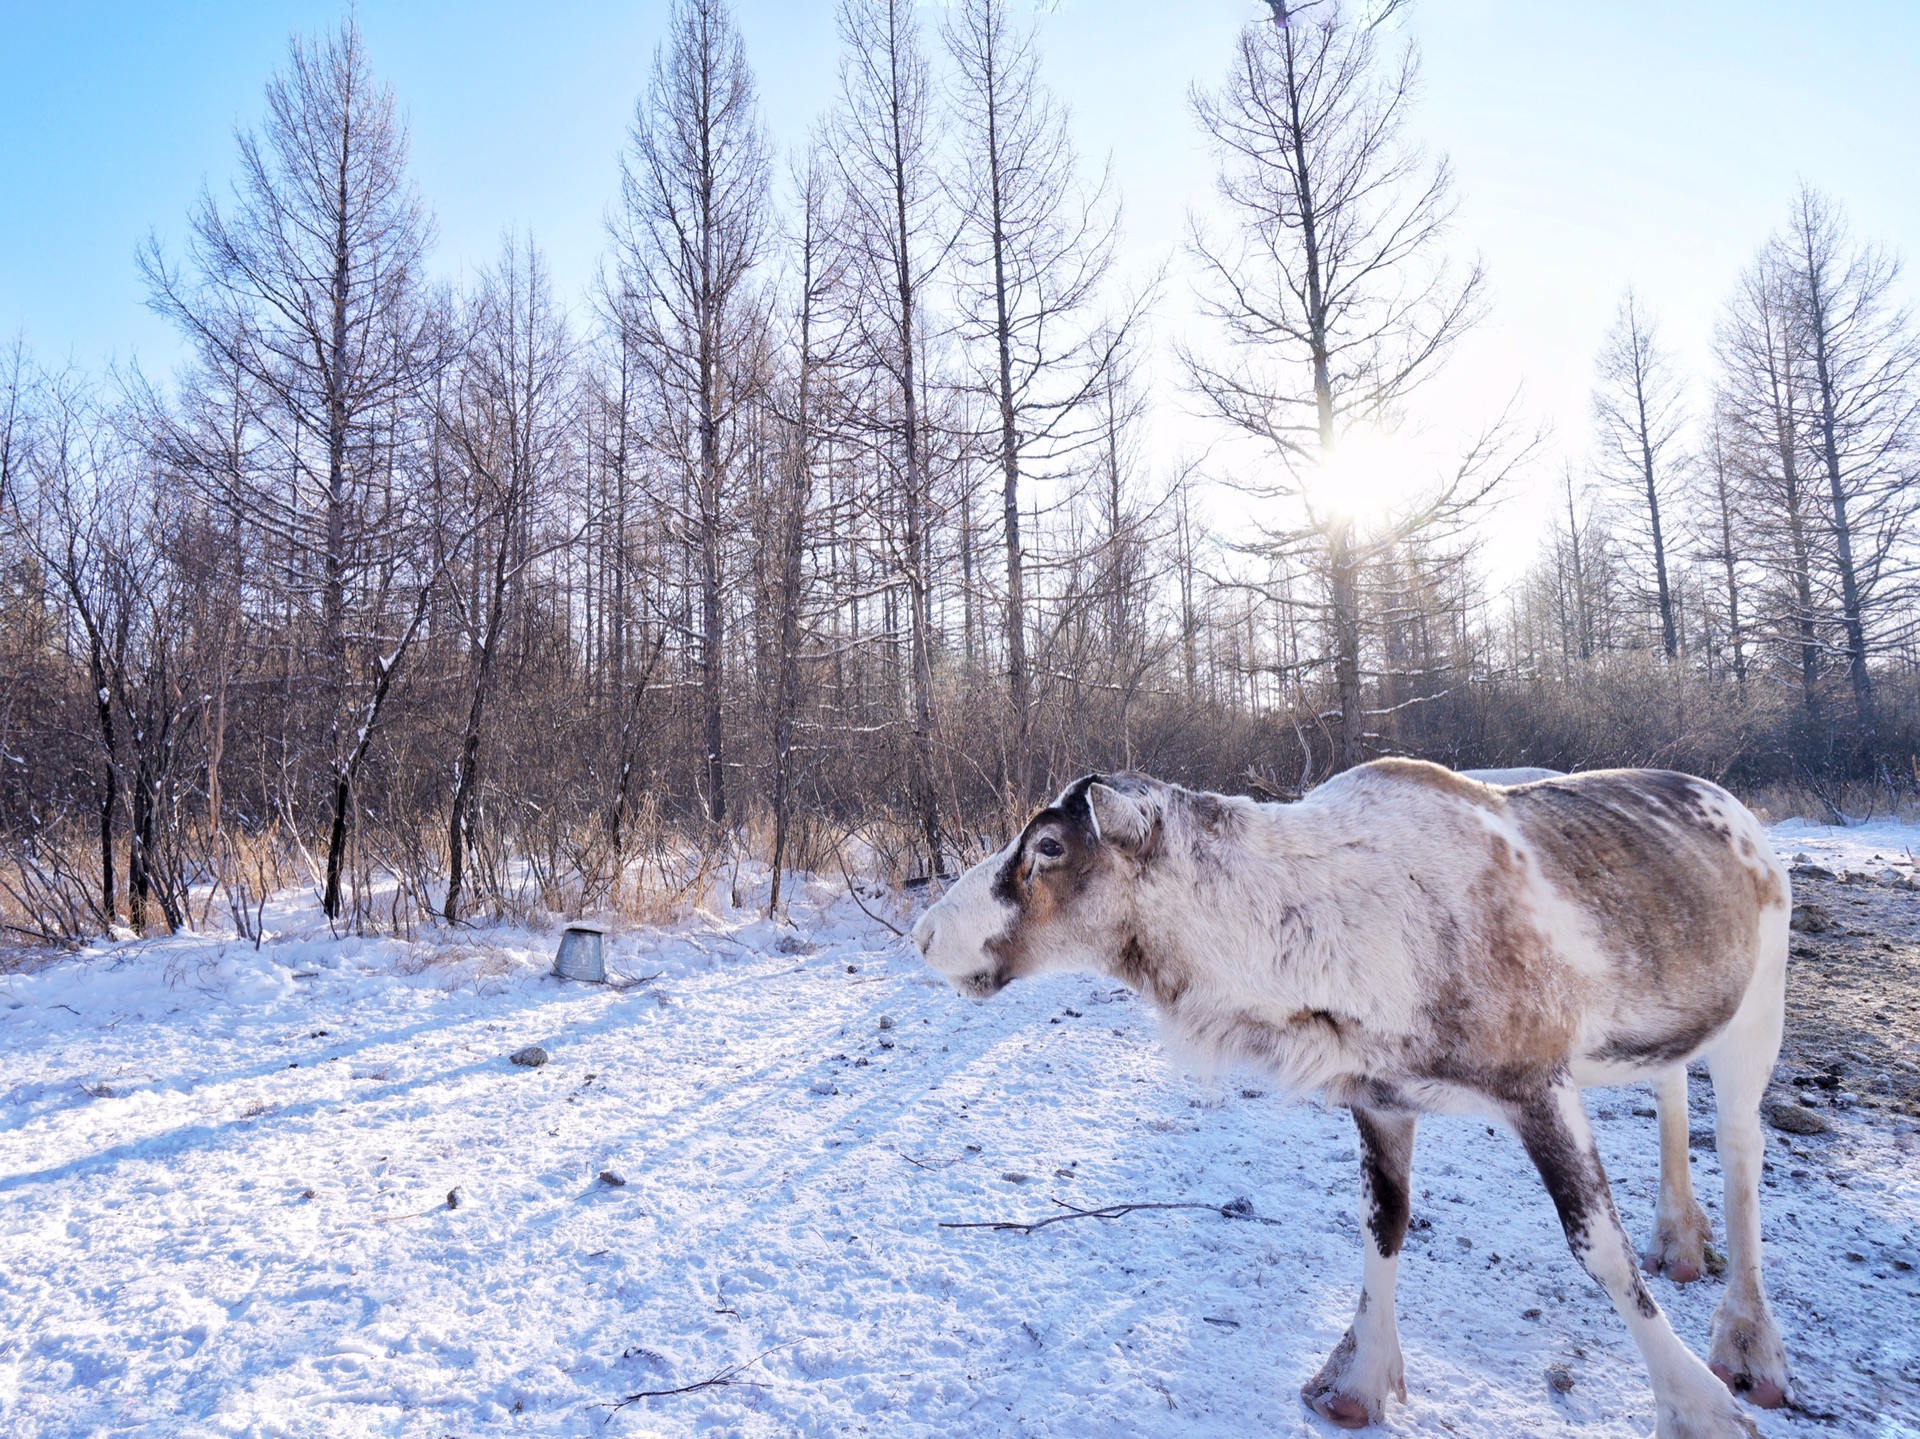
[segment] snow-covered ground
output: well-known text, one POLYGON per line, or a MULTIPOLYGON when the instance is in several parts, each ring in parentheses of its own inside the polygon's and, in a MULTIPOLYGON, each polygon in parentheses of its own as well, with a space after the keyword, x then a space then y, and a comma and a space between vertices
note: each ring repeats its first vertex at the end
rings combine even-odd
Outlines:
MULTIPOLYGON (((399 941, 330 938, 307 907, 270 910, 265 947, 199 937, 110 945, 0 983, 0 1431, 12 1436, 794 1434, 1298 1435, 1331 1433, 1299 1405, 1297 1389, 1346 1326, 1359 1281, 1358 1163, 1345 1116, 1265 1096, 1257 1079, 1201 1085, 1168 1067, 1145 1009, 1112 984, 1075 977, 1022 984, 982 1007, 950 995, 906 947, 824 886, 804 896, 790 930, 739 913, 612 937, 611 967, 647 983, 617 990, 546 979, 555 936, 494 929, 399 941), (1176 1209, 1061 1223, 1027 1234, 940 1226, 1129 1202, 1225 1203, 1245 1197, 1253 1219, 1176 1209), (738 1382, 608 1407, 628 1394, 693 1385, 718 1375, 738 1382), (506 1055, 537 1042, 552 1062, 519 1068, 506 1055)), ((1511 1137, 1465 1119, 1423 1123, 1400 1307, 1411 1402, 1391 1410, 1389 1433, 1432 1436, 1646 1435, 1653 1416, 1645 1376, 1621 1325, 1569 1258, 1540 1185, 1511 1137)), ((1920 1435, 1920 1137, 1843 1119, 1833 1138, 1771 1138, 1765 1206, 1772 1291, 1808 1400, 1831 1418, 1756 1414, 1764 1435, 1920 1435)), ((1645 1094, 1623 1089, 1588 1096, 1620 1203, 1636 1236, 1649 1229, 1658 1157, 1645 1094)), ((1912 841, 1781 826, 1782 851, 1858 870, 1912 841)), ((1718 1284, 1653 1284, 1683 1337, 1701 1349, 1718 1284)), ((1718 1169, 1704 1148, 1694 1160, 1718 1228, 1718 1169)))
POLYGON ((1884 818, 1842 828, 1820 825, 1798 818, 1774 824, 1769 828, 1779 852, 1791 861, 1810 862, 1839 875, 1851 874, 1879 881, 1920 878, 1915 869, 1920 852, 1920 823, 1905 823, 1893 818, 1884 818))

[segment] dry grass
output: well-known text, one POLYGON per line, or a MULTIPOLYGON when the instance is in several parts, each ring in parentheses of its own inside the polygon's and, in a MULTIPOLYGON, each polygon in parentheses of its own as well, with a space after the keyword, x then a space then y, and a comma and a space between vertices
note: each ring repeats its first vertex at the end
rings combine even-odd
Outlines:
POLYGON ((1814 786, 1801 782, 1761 785, 1738 795, 1766 824, 1796 818, 1823 825, 1896 817, 1904 823, 1920 823, 1920 799, 1913 794, 1891 790, 1884 786, 1855 783, 1814 786))

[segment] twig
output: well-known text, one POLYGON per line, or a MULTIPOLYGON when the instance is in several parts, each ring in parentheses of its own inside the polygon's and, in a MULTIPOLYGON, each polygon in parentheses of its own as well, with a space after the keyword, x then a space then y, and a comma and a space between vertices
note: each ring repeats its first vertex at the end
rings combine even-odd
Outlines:
POLYGON ((956 1157, 937 1160, 930 1162, 920 1160, 901 1152, 900 1157, 915 1166, 926 1170, 937 1171, 961 1162, 961 1157, 956 1157))
POLYGON ((748 1381, 738 1377, 740 1373, 763 1360, 768 1355, 801 1342, 794 1340, 766 1349, 751 1359, 727 1366, 708 1378, 689 1385, 655 1391, 643 1391, 629 1395, 608 1406, 607 1423, 611 1420, 612 1414, 635 1402, 656 1397, 666 1397, 690 1393, 712 1388, 736 1386, 765 1387, 756 1381, 748 1381))
POLYGON ((425 1216, 445 1210, 447 1206, 442 1204, 425 1211, 410 1213, 372 1217, 369 1222, 376 1224, 381 1224, 425 1216))
POLYGON ((861 910, 869 917, 882 925, 898 937, 905 938, 906 933, 881 916, 866 907, 846 869, 844 859, 836 856, 850 895, 861 910))
POLYGON ((373 1217, 370 1222, 378 1224, 426 1216, 434 1213, 459 1209, 461 1200, 459 1187, 449 1192, 445 1203, 421 1212, 373 1217))
POLYGON ((1052 1202, 1068 1212, 1031 1222, 1005 1221, 941 1222, 939 1227, 953 1229, 984 1229, 1016 1232, 1026 1234, 1055 1223, 1076 1219, 1118 1219, 1135 1212, 1154 1210, 1201 1210, 1215 1213, 1223 1218, 1249 1221, 1280 1226, 1284 1221, 1257 1216, 1245 1201, 1233 1201, 1223 1205, 1194 1202, 1147 1202, 1118 1204, 1096 1209, 1081 1209, 1050 1196, 1052 1202))

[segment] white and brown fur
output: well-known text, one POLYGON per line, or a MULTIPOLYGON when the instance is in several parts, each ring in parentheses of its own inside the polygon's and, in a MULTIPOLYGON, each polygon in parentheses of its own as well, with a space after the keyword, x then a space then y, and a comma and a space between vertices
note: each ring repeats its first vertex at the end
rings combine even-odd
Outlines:
POLYGON ((1656 1400, 1658 1439, 1715 1439, 1754 1432, 1728 1390, 1767 1406, 1793 1394, 1785 1352, 1762 1286, 1758 1202, 1762 1147, 1758 1109, 1781 1039, 1790 881, 1754 815, 1718 786, 1683 774, 1631 769, 1490 785, 1417 760, 1382 760, 1345 773, 1292 805, 1197 793, 1140 776, 1088 777, 1069 787, 1005 848, 968 872, 917 922, 912 937, 929 962, 963 994, 984 999, 1023 975, 1074 969, 1106 974, 1151 997, 1175 1046, 1205 1063, 1255 1065, 1293 1093, 1316 1091, 1351 1109, 1360 1135, 1368 1220, 1361 1295, 1352 1327, 1302 1393, 1316 1411, 1347 1428, 1380 1420, 1389 1395, 1406 1396, 1393 1302, 1397 1260, 1409 1218, 1409 1174, 1419 1114, 1464 1110, 1496 1115, 1516 1131, 1554 1199, 1572 1251, 1609 1296, 1644 1355, 1656 1400), (1651 1078, 1658 1096, 1663 1175, 1646 1270, 1685 1282, 1702 1272, 1708 1221, 1692 1194, 1688 1169, 1686 1064, 1703 1055, 1713 1077, 1729 1251, 1726 1292, 1713 1320, 1709 1368, 1679 1341, 1647 1288, 1615 1209, 1579 1090, 1651 1078))

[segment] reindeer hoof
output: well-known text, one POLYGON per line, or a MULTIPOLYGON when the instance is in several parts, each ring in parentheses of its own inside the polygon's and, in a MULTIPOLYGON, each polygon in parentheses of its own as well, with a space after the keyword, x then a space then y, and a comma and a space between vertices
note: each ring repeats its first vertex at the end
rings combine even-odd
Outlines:
POLYGON ((1655 1251, 1650 1251, 1642 1256, 1641 1264, 1644 1272, 1655 1277, 1663 1274, 1671 1281, 1678 1284, 1696 1282, 1701 1276, 1701 1270, 1698 1264, 1687 1258, 1681 1257, 1668 1258, 1655 1251))
POLYGON ((1664 1275, 1674 1283, 1683 1284, 1698 1281, 1708 1267, 1707 1248, 1712 1229, 1704 1211, 1695 1203, 1690 1212, 1677 1215, 1663 1215, 1658 1219, 1652 1240, 1641 1256, 1642 1270, 1651 1275, 1664 1275))
POLYGON ((1336 1392, 1314 1393, 1312 1385, 1303 1388, 1302 1397, 1313 1410, 1336 1427, 1355 1430, 1367 1427, 1372 1421, 1367 1405, 1356 1397, 1336 1392))
POLYGON ((1725 1363, 1715 1362, 1709 1366, 1714 1375, 1734 1393, 1757 1407, 1765 1409, 1778 1409, 1787 1406, 1787 1394, 1780 1384, 1770 1379, 1737 1373, 1725 1363))

